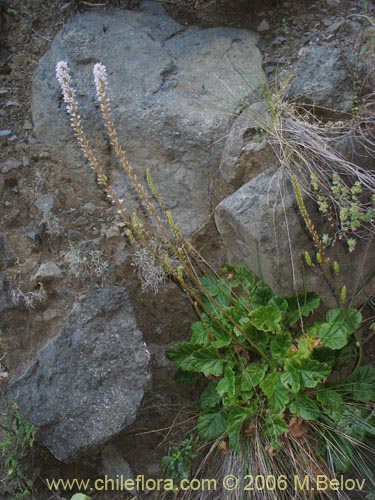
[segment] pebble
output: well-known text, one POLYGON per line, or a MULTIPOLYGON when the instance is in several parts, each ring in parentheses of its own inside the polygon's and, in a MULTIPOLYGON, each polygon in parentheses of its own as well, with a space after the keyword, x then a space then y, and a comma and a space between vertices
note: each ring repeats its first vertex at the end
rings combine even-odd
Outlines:
POLYGON ((32 281, 45 280, 53 279, 62 277, 62 272, 58 265, 54 262, 53 261, 50 261, 42 263, 34 275, 33 275, 31 279, 32 281))
POLYGON ((40 159, 43 160, 49 159, 51 158, 51 154, 47 151, 42 151, 39 156, 40 159))
POLYGON ((117 249, 115 252, 114 256, 116 264, 118 265, 122 265, 126 261, 129 256, 129 254, 123 250, 121 249, 117 249))
POLYGON ((4 137, 8 136, 12 134, 12 131, 8 129, 4 129, 6 130, 0 130, 0 137, 4 137))
POLYGON ((25 120, 23 125, 23 129, 26 130, 33 130, 33 126, 31 122, 29 120, 25 120))
POLYGON ((84 213, 93 214, 96 212, 97 208, 96 206, 91 203, 87 203, 83 205, 82 210, 84 213))
POLYGON ((277 45, 281 45, 286 41, 286 37, 282 36, 280 36, 276 37, 272 42, 273 47, 274 46, 277 45))
POLYGON ((24 167, 29 167, 31 163, 30 157, 25 155, 22 159, 22 163, 24 167))
POLYGON ((6 174, 12 171, 17 169, 22 166, 22 162, 13 158, 8 158, 3 164, 1 167, 1 172, 4 174, 6 174))
POLYGON ((328 33, 334 33, 338 31, 344 23, 344 21, 338 21, 333 23, 329 26, 327 28, 325 31, 328 33))
POLYGON ((265 19, 264 18, 258 26, 257 31, 261 32, 268 31, 270 28, 270 26, 267 20, 265 19))
POLYGON ((4 252, 1 257, 2 263, 6 268, 8 265, 12 265, 17 261, 17 257, 14 251, 13 250, 9 250, 9 251, 4 252))
POLYGON ((20 106, 20 103, 16 101, 7 100, 4 106, 5 107, 16 107, 20 106))
POLYGON ((42 212, 47 212, 51 210, 53 208, 54 204, 54 200, 52 196, 48 194, 44 194, 39 197, 34 203, 35 206, 42 212))
POLYGON ((41 243, 41 226, 37 225, 39 226, 30 226, 26 227, 25 232, 26 237, 34 243, 39 244, 41 243))

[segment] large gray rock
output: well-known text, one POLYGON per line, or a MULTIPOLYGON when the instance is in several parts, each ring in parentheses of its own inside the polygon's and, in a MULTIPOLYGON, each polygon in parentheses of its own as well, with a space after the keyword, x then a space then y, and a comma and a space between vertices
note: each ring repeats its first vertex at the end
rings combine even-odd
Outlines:
POLYGON ((41 264, 35 274, 31 277, 31 281, 37 281, 39 280, 44 281, 48 281, 53 279, 57 279, 62 277, 62 271, 56 263, 52 261, 48 261, 41 264))
MULTIPOLYGON (((304 282, 301 271, 304 252, 309 251, 311 255, 316 255, 311 238, 299 213, 292 186, 281 170, 270 169, 250 181, 220 203, 215 212, 216 223, 228 253, 228 261, 232 263, 243 264, 249 267, 277 293, 285 295, 304 290, 304 282)), ((354 255, 349 253, 343 244, 337 243, 335 247, 335 258, 340 266, 340 277, 348 290, 347 297, 354 297, 353 305, 361 304, 368 298, 375 294, 375 246, 371 244, 363 244, 359 243, 354 255)), ((329 287, 317 270, 305 266, 305 281, 309 290, 318 292, 327 306, 336 306, 336 301, 329 287)), ((318 218, 314 218, 316 227, 320 227, 318 218)), ((309 207, 310 216, 314 216, 313 209, 309 207)), ((305 204, 310 205, 307 199, 305 204)))
POLYGON ((150 356, 137 326, 127 292, 121 287, 111 286, 91 293, 85 300, 75 306, 69 319, 59 334, 36 355, 22 374, 11 381, 8 393, 9 399, 16 402, 25 418, 37 426, 39 438, 55 457, 62 461, 68 461, 99 446, 133 422, 150 378, 148 367, 150 356))
MULTIPOLYGON (((209 193, 211 179, 217 172, 225 137, 229 130, 239 104, 264 82, 260 51, 256 48, 257 35, 242 29, 185 27, 168 17, 160 4, 145 2, 138 11, 86 12, 75 16, 56 37, 49 52, 42 58, 34 76, 32 96, 33 121, 37 136, 59 153, 71 175, 75 177, 81 189, 85 189, 85 166, 69 125, 59 89, 54 77, 55 63, 62 59, 67 60, 72 71, 85 127, 99 156, 108 167, 112 182, 121 195, 126 185, 123 172, 113 165, 109 168, 108 145, 96 104, 92 73, 93 63, 102 61, 108 68, 113 115, 122 144, 126 148, 128 157, 142 179, 146 168, 150 168, 155 182, 179 224, 186 233, 192 233, 204 222, 211 211, 209 193)), ((130 193, 126 192, 126 198, 131 205, 130 193)))
POLYGON ((256 102, 245 108, 234 122, 226 140, 219 167, 220 173, 225 182, 237 188, 263 171, 271 167, 276 167, 279 162, 270 144, 263 136, 263 130, 266 126, 270 118, 266 104, 261 102, 256 102))
POLYGON ((307 52, 303 55, 294 71, 292 80, 287 91, 287 98, 306 107, 311 107, 317 112, 323 116, 334 118, 341 115, 350 114, 355 96, 350 68, 349 58, 343 55, 341 50, 336 48, 314 45, 307 49, 307 52))

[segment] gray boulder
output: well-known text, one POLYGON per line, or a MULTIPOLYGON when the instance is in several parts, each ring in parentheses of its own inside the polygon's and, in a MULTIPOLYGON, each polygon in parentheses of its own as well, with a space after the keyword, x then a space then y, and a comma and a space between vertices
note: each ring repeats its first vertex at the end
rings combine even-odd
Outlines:
POLYGON ((9 400, 17 403, 24 417, 37 427, 39 438, 55 457, 62 461, 68 461, 96 448, 118 433, 134 421, 139 406, 150 379, 148 367, 150 357, 134 318, 133 309, 126 291, 123 287, 110 286, 91 293, 80 303, 74 306, 72 314, 59 334, 38 353, 22 373, 11 381, 8 392, 9 400))
POLYGON ((62 271, 56 263, 52 261, 48 261, 41 264, 35 274, 31 277, 31 281, 37 281, 39 280, 44 281, 48 281, 53 279, 57 279, 62 277, 62 271))
POLYGON ((287 98, 303 106, 313 108, 313 110, 323 116, 334 118, 339 117, 352 112, 352 105, 355 95, 348 61, 344 59, 342 52, 339 48, 335 48, 316 45, 309 47, 298 63, 287 91, 287 98))
POLYGON ((93 185, 72 132, 55 76, 55 64, 63 59, 70 63, 85 128, 118 193, 125 196, 131 209, 138 206, 121 170, 108 154, 108 144, 96 102, 92 73, 94 63, 100 61, 107 66, 114 120, 122 144, 139 177, 143 177, 146 168, 150 168, 156 185, 185 233, 190 234, 203 224, 211 210, 209 195, 211 178, 217 173, 225 137, 229 131, 239 105, 264 82, 261 53, 256 46, 257 35, 246 30, 231 28, 203 28, 182 26, 167 16, 161 4, 144 2, 139 9, 131 11, 93 11, 75 15, 54 40, 51 49, 41 60, 34 76, 32 94, 33 121, 38 138, 52 148, 63 159, 66 170, 83 192, 93 189, 93 185))
POLYGON ((225 182, 237 188, 263 171, 271 167, 275 167, 279 162, 269 143, 264 139, 262 130, 265 128, 270 118, 266 104, 261 102, 256 102, 245 108, 234 122, 226 140, 219 167, 220 173, 225 182))
MULTIPOLYGON (((267 282, 275 292, 285 296, 304 289, 304 282, 301 271, 304 252, 309 251, 311 255, 315 255, 315 250, 298 208, 290 181, 284 176, 281 170, 270 169, 250 181, 220 203, 215 212, 215 218, 218 229, 228 253, 228 261, 236 264, 244 264, 254 271, 257 276, 267 282)), ((361 304, 368 298, 375 294, 375 278, 374 274, 375 248, 373 244, 359 243, 354 256, 347 251, 344 244, 337 243, 335 247, 335 258, 340 266, 340 276, 348 291, 348 297, 354 297, 353 305, 361 304)), ((318 292, 327 306, 332 307, 336 305, 336 301, 325 279, 314 269, 305 266, 305 281, 308 285, 309 290, 318 292)), ((309 213, 319 231, 322 226, 316 213, 306 199, 309 213)))

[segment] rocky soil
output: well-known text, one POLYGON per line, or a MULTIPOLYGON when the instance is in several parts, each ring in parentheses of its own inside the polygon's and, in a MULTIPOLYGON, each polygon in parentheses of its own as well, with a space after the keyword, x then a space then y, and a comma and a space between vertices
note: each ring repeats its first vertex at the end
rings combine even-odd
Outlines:
MULTIPOLYGON (((156 183, 162 183, 169 206, 184 229, 208 257, 218 265, 228 256, 241 260, 241 248, 254 246, 260 227, 242 227, 244 214, 248 217, 268 200, 260 200, 253 206, 242 202, 243 192, 259 192, 275 161, 271 154, 248 140, 238 114, 243 108, 233 96, 249 105, 257 100, 237 71, 231 71, 218 54, 224 45, 230 59, 245 64, 247 51, 251 50, 255 88, 266 78, 273 82, 294 68, 289 97, 318 109, 333 108, 337 119, 352 111, 354 88, 347 52, 371 65, 374 57, 362 38, 373 12, 371 2, 352 0, 261 2, 165 3, 169 19, 157 3, 144 15, 137 6, 116 2, 99 3, 29 0, 0 2, 1 16, 0 81, 0 150, 1 234, 0 305, 2 337, 0 348, 0 384, 11 376, 10 394, 41 429, 39 444, 23 465, 35 482, 34 499, 52 498, 43 477, 97 477, 99 473, 160 476, 159 462, 173 436, 179 434, 199 387, 182 388, 173 382, 173 372, 164 355, 165 347, 185 335, 194 316, 186 299, 172 283, 165 284, 160 295, 142 292, 120 224, 74 144, 53 74, 55 58, 68 57, 77 78, 80 101, 97 149, 120 194, 128 191, 120 171, 111 168, 111 159, 94 103, 90 70, 97 58, 108 57, 109 79, 114 92, 115 118, 131 158, 142 176, 146 167, 152 168, 156 183), (121 25, 133 30, 135 38, 124 53, 120 41, 110 53, 113 40, 127 40, 121 25), (208 69, 213 57, 216 62, 211 71, 217 75, 202 86, 200 68, 208 69), (153 67, 145 80, 131 78, 144 67, 153 67), (48 380, 50 392, 30 395, 48 380), (99 420, 89 413, 93 406, 102 408, 99 420), (113 9, 118 9, 118 25, 113 25, 113 9), (105 440, 121 431, 117 438, 104 447, 105 440), (137 373, 136 387, 128 372, 137 373), (99 372, 98 366, 110 370, 110 375, 99 372), (98 340, 105 330, 105 346, 98 340), (227 88, 220 83, 228 73, 227 88), (79 435, 72 446, 71 433, 79 435), (313 83, 324 82, 317 90, 313 83), (260 179, 255 174, 267 170, 260 179), (319 73, 308 73, 313 66, 319 73)), ((266 272, 275 277, 273 244, 261 239, 266 272)), ((93 499, 121 498, 115 494, 95 493, 93 499)), ((279 287, 288 277, 282 275, 272 284, 279 287)), ((368 349, 367 359, 374 362, 374 348, 368 349)), ((369 271, 374 256, 367 253, 369 271)))

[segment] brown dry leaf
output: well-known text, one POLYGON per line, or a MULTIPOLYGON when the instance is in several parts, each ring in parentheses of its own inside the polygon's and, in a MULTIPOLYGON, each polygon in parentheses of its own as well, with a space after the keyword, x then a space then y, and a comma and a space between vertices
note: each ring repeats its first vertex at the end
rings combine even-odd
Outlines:
POLYGON ((275 451, 276 451, 272 446, 268 444, 265 448, 267 453, 268 453, 269 456, 273 457, 275 455, 275 451))
POLYGON ((292 436, 298 439, 302 437, 308 433, 309 429, 308 425, 307 424, 302 418, 298 417, 292 417, 289 423, 288 428, 289 432, 293 435, 292 436))
POLYGON ((254 420, 250 421, 249 425, 245 431, 244 430, 244 435, 247 436, 251 436, 255 431, 256 427, 254 421, 252 421, 254 420))
POLYGON ((221 453, 225 455, 230 452, 230 446, 228 441, 223 440, 218 444, 218 448, 221 453))

